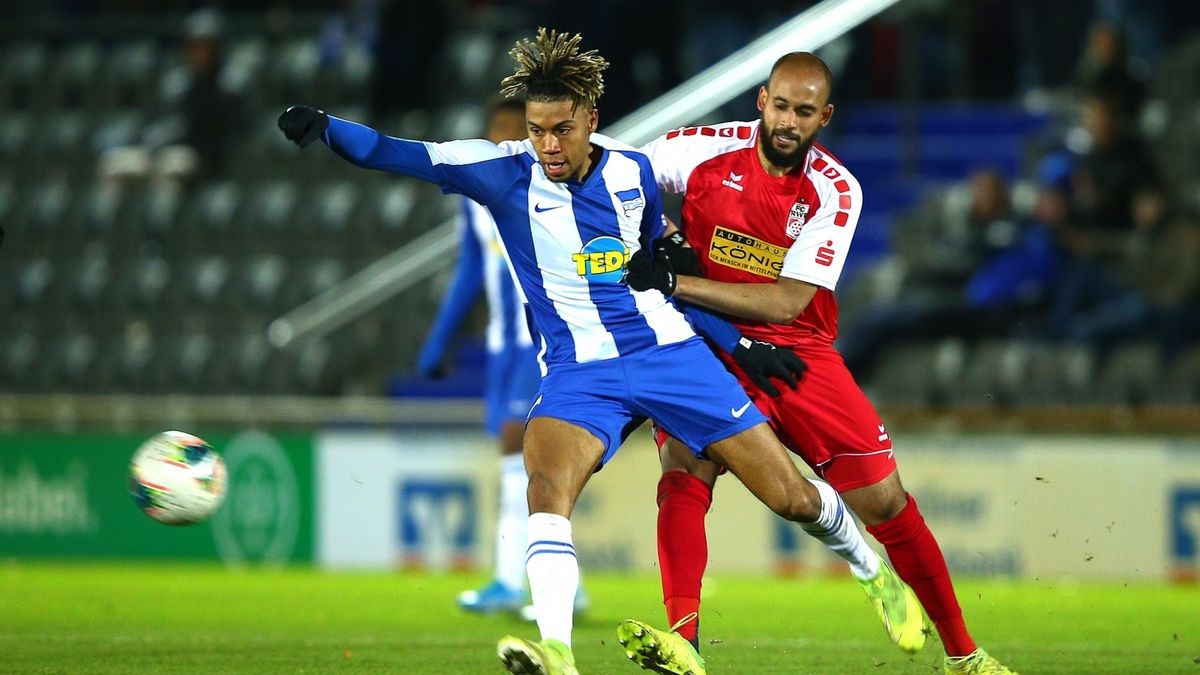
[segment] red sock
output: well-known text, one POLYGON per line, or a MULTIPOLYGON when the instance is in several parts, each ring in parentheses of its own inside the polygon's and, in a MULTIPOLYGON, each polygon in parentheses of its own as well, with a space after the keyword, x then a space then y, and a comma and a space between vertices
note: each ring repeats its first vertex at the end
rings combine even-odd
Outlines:
MULTIPOLYGON (((660 479, 658 486, 658 552, 664 599, 669 624, 673 625, 690 613, 699 612, 701 586, 708 554, 704 520, 712 500, 712 489, 703 481, 683 471, 667 471, 660 479)), ((676 628, 681 636, 693 642, 697 640, 699 618, 676 628)))
POLYGON ((896 573, 913 589, 939 633, 948 656, 964 656, 972 652, 976 646, 966 628, 943 555, 937 542, 924 520, 913 497, 908 494, 908 504, 891 520, 866 528, 885 548, 896 573))

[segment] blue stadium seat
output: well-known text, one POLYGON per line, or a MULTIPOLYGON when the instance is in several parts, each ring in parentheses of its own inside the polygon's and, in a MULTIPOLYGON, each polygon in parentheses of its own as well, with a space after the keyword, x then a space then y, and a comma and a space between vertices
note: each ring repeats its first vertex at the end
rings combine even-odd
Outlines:
POLYGON ((44 86, 50 62, 50 53, 45 42, 38 40, 22 40, 13 42, 4 53, 0 66, 0 111, 4 111, 5 115, 17 110, 26 111, 39 109, 43 102, 44 86))

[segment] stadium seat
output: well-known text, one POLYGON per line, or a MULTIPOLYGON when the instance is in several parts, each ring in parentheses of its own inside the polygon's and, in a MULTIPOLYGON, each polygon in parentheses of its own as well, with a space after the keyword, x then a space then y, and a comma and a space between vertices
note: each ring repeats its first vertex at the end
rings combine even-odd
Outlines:
POLYGON ((125 194, 124 190, 118 185, 109 183, 96 183, 91 188, 84 199, 79 216, 81 220, 82 229, 88 233, 103 236, 111 237, 117 225, 117 219, 123 207, 125 194))
POLYGON ((254 189, 248 205, 241 215, 241 219, 245 226, 245 230, 265 234, 272 237, 286 236, 289 229, 299 196, 299 190, 293 182, 285 179, 279 179, 261 185, 254 189))
POLYGON ((51 179, 38 184, 33 188, 31 198, 28 204, 25 216, 30 235, 44 240, 48 237, 54 237, 58 235, 72 201, 73 192, 65 179, 51 179))
POLYGON ((1093 348, 1080 344, 1058 344, 1043 343, 1030 345, 1028 365, 1023 384, 1013 391, 1016 403, 1031 405, 1078 402, 1087 398, 1094 385, 1096 357, 1093 348))
POLYGON ((152 40, 143 40, 139 39, 120 43, 113 47, 104 66, 102 80, 103 88, 99 103, 106 108, 145 108, 153 103, 160 68, 162 61, 160 49, 152 40))
POLYGON ((242 287, 239 291, 244 294, 247 300, 255 306, 262 308, 267 308, 275 306, 287 273, 287 265, 281 256, 274 254, 261 254, 250 259, 243 267, 240 273, 242 277, 239 281, 242 287))
POLYGON ((0 114, 0 158, 7 163, 15 163, 31 151, 35 116, 31 113, 22 111, 0 114))
POLYGON ((1002 406, 1012 405, 1020 399, 1020 391, 1027 386, 1027 378, 1032 351, 1029 345, 1019 341, 999 340, 988 340, 980 343, 971 350, 963 370, 963 376, 957 392, 957 400, 965 405, 1002 406))
POLYGON ((1090 398, 1091 402, 1125 405, 1144 405, 1156 397, 1155 389, 1161 386, 1164 373, 1161 346, 1151 342, 1136 342, 1116 347, 1101 364, 1094 389, 1090 398))
POLYGON ((1161 381, 1149 391, 1151 402, 1175 406, 1200 405, 1200 345, 1194 345, 1164 365, 1165 371, 1161 381))
POLYGON ((188 274, 188 298, 212 307, 219 300, 223 299, 232 271, 230 262, 223 256, 211 253, 202 256, 192 262, 188 274))
POLYGON ((931 404, 934 397, 934 364, 937 349, 932 345, 920 343, 904 343, 887 348, 880 357, 874 375, 864 388, 877 403, 906 406, 931 404))
POLYGON ((11 330, 5 331, 0 337, 0 382, 16 390, 21 390, 28 386, 31 372, 39 359, 43 346, 41 342, 33 331, 27 327, 19 328, 13 326, 11 330))
POLYGON ((130 294, 135 302, 140 306, 146 308, 158 308, 162 304, 171 281, 174 267, 158 255, 153 254, 140 257, 133 265, 134 273, 131 282, 130 294))
POLYGON ((143 195, 139 204, 136 209, 135 219, 140 223, 143 234, 151 236, 166 236, 176 223, 184 198, 184 192, 181 186, 172 182, 151 184, 143 195))
POLYGON ((37 257, 25 260, 17 276, 16 298, 18 305, 26 307, 37 307, 51 298, 56 278, 56 268, 53 262, 45 257, 37 257))
POLYGON ((50 96, 49 105, 56 109, 88 109, 96 103, 103 84, 98 76, 103 56, 100 45, 93 41, 69 43, 57 52, 46 85, 50 96))
POLYGON ((98 348, 97 340, 89 332, 77 328, 67 330, 59 339, 54 348, 54 365, 57 384, 65 385, 72 390, 77 390, 86 385, 92 376, 97 364, 98 348))
POLYGON ((5 115, 17 110, 26 111, 41 108, 44 83, 50 60, 50 54, 45 42, 38 40, 25 40, 12 43, 3 55, 3 59, 0 63, 0 111, 4 111, 5 115))
POLYGON ((88 243, 71 267, 70 296, 73 301, 82 307, 94 307, 100 302, 102 297, 110 292, 110 285, 112 281, 112 269, 106 245, 98 240, 88 243))

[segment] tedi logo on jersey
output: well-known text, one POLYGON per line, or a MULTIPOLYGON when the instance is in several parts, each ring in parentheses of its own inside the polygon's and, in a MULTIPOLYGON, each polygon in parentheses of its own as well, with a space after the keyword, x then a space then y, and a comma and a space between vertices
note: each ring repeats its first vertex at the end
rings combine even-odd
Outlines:
POLYGON ((586 243, 579 253, 572 254, 572 259, 576 266, 576 271, 579 276, 586 278, 590 281, 608 283, 619 283, 624 273, 624 269, 630 253, 623 241, 613 236, 601 236, 593 239, 586 243))
POLYGON ((807 219, 810 209, 810 205, 806 202, 802 200, 793 204, 790 211, 786 225, 786 233, 789 238, 796 239, 799 235, 807 219))

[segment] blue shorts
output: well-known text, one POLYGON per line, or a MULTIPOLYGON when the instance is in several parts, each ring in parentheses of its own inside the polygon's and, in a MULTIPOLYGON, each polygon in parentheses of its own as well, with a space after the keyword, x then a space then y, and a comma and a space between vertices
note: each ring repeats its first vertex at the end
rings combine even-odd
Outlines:
POLYGON ((601 466, 611 459, 627 436, 649 417, 698 454, 709 445, 766 421, 733 375, 729 373, 700 338, 692 338, 680 343, 652 348, 630 356, 584 363, 553 364, 544 378, 529 417, 551 417, 580 426, 598 437, 606 446, 601 466))
POLYGON ((541 377, 540 367, 536 359, 537 349, 532 346, 509 346, 498 352, 489 352, 487 358, 487 380, 485 394, 485 428, 491 435, 497 435, 506 422, 523 424, 529 412, 531 404, 537 392, 541 377))

